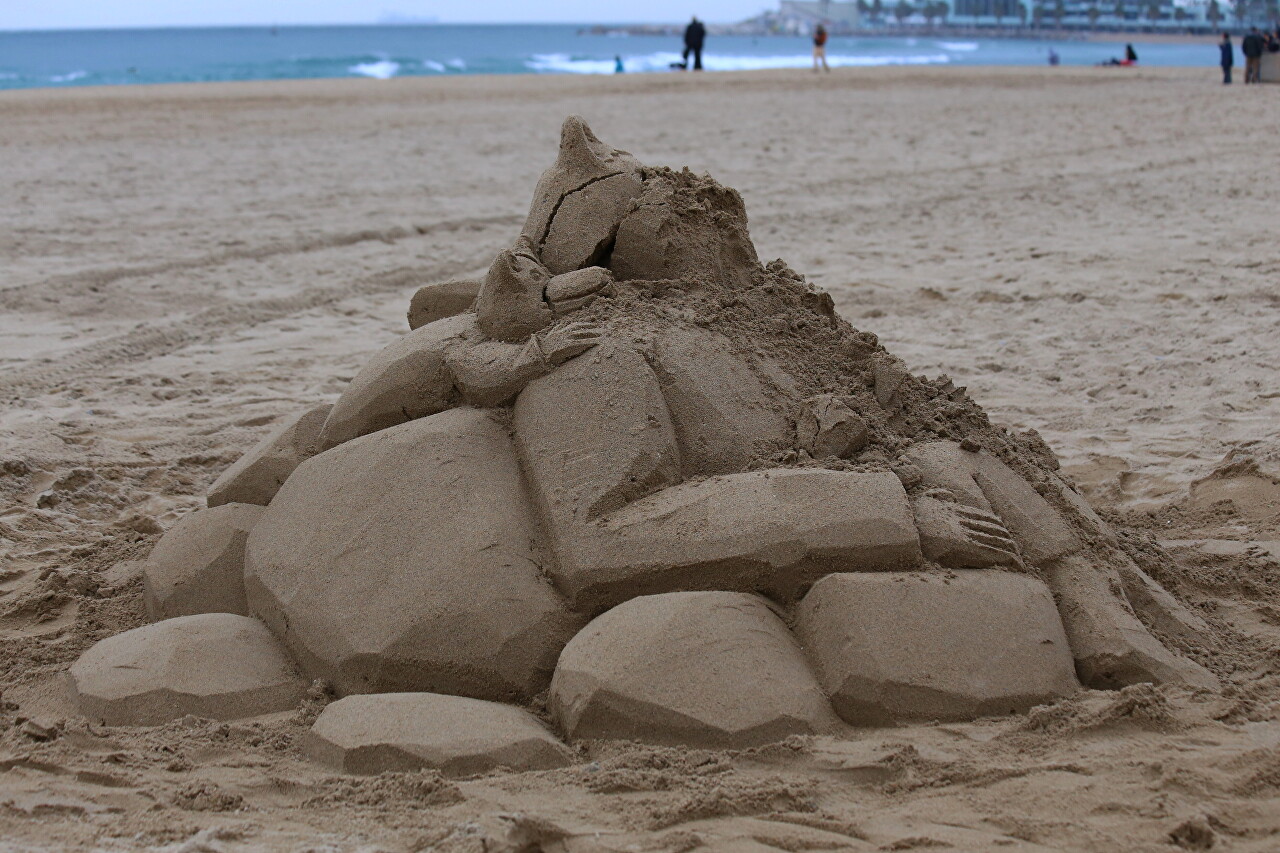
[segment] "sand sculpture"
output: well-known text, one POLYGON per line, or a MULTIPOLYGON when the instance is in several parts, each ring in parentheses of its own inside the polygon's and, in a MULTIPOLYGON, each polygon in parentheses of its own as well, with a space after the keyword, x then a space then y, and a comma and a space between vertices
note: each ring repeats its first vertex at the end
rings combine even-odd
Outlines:
POLYGON ((647 166, 599 141, 579 117, 565 121, 558 160, 540 179, 525 228, 512 247, 499 253, 483 280, 424 287, 410 306, 410 332, 374 356, 335 403, 289 421, 218 480, 206 509, 169 531, 147 566, 152 614, 166 621, 102 642, 71 670, 86 714, 117 723, 144 723, 197 706, 209 715, 240 716, 289 707, 299 690, 262 662, 264 639, 272 636, 305 678, 326 680, 342 698, 317 722, 312 753, 345 770, 551 765, 570 759, 555 739, 623 738, 732 748, 855 725, 1012 713, 1087 686, 1108 689, 1145 681, 1211 686, 1214 676, 1154 638, 1144 623, 1189 644, 1205 626, 1127 558, 1107 526, 1057 472, 1057 460, 1036 435, 1001 430, 950 380, 925 380, 835 313, 832 300, 782 263, 757 260, 741 196, 704 175, 647 166), (190 695, 191 672, 155 665, 144 679, 127 666, 160 643, 165 661, 187 657, 220 689, 214 702, 190 695), (196 655, 195 643, 234 644, 247 623, 260 626, 250 654, 196 655), (553 730, 517 706, 544 697, 553 730), (199 624, 201 610, 228 610, 239 623, 199 624))

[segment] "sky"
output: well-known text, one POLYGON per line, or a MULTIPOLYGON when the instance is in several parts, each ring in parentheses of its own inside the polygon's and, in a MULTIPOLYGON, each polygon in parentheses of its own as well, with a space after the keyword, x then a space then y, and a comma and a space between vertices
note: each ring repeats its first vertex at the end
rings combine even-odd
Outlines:
POLYGON ((682 22, 692 14, 716 23, 741 20, 778 5, 772 0, 371 0, 195 0, 0 0, 0 30, 252 24, 374 23, 389 19, 436 19, 443 23, 557 22, 606 23, 682 22))

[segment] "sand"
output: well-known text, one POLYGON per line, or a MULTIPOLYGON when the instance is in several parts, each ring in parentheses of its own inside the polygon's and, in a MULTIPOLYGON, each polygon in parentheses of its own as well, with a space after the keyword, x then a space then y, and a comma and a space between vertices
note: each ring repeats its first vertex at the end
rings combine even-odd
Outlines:
POLYGON ((16 177, 0 188, 2 467, 4 730, 0 744, 0 836, 33 846, 268 848, 481 849, 487 836, 519 849, 687 849, 731 838, 786 850, 950 845, 958 849, 1166 849, 1167 840, 1256 851, 1274 847, 1280 747, 1275 671, 1278 510, 1263 481, 1235 491, 1190 487, 1237 444, 1276 448, 1274 197, 1269 139, 1280 105, 1214 84, 1214 70, 908 70, 807 74, 297 83, 7 93, 0 101, 0 136, 16 177), (304 711, 243 725, 184 720, 153 730, 102 732, 69 714, 58 675, 92 641, 144 622, 139 567, 160 532, 200 505, 213 478, 285 415, 333 398, 368 357, 405 329, 404 306, 422 283, 479 276, 516 231, 563 116, 574 111, 648 161, 704 168, 743 194, 761 258, 781 257, 833 295, 838 309, 920 373, 948 372, 999 424, 1040 430, 1090 497, 1129 537, 1180 540, 1178 563, 1142 566, 1207 616, 1237 671, 1222 695, 1196 697, 1176 688, 1087 693, 1021 719, 866 730, 852 741, 818 737, 737 753, 612 746, 569 769, 445 782, 423 773, 345 780, 304 761, 298 742, 325 698, 315 694, 304 711))

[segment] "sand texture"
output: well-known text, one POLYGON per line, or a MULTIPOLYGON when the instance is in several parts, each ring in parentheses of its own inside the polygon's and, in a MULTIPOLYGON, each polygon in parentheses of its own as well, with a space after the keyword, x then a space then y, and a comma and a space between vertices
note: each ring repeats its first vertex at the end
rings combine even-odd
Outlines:
MULTIPOLYGON (((0 188, 0 393, 0 642, 0 836, 21 849, 691 850, 696 849, 1274 850, 1279 833, 1280 457, 1274 339, 1280 269, 1269 140, 1280 106, 1214 87, 1211 71, 970 70, 667 77, 296 83, 8 93, 0 100, 0 134, 14 178, 0 188), (94 642, 146 624, 142 569, 160 534, 201 507, 217 476, 293 416, 336 400, 356 376, 360 412, 339 412, 319 446, 348 445, 302 465, 281 494, 310 513, 367 492, 325 539, 272 506, 250 551, 250 597, 313 673, 387 690, 434 650, 469 646, 461 623, 372 675, 359 669, 360 653, 419 630, 399 601, 441 592, 289 577, 284 556, 333 561, 345 551, 343 526, 369 531, 396 560, 407 542, 372 514, 379 475, 355 451, 378 445, 386 472, 433 474, 451 456, 408 456, 396 437, 473 416, 467 408, 396 426, 455 405, 509 405, 512 374, 545 390, 514 418, 531 425, 516 447, 556 447, 555 423, 592 382, 555 372, 521 341, 579 306, 584 282, 551 277, 602 261, 604 252, 623 300, 635 281, 709 273, 728 290, 753 287, 741 270, 778 256, 833 297, 835 309, 888 350, 863 342, 865 398, 818 395, 833 367, 787 341, 822 335, 746 317, 723 342, 684 316, 647 342, 652 372, 621 371, 643 399, 665 399, 670 421, 618 445, 607 434, 643 408, 583 421, 615 481, 564 491, 554 471, 533 471, 541 513, 566 530, 617 528, 609 548, 575 532, 579 566, 608 568, 628 529, 661 543, 664 506, 717 506, 717 489, 766 457, 789 465, 791 403, 808 408, 800 441, 821 459, 878 452, 890 433, 921 441, 925 408, 945 427, 968 424, 963 390, 1015 439, 942 428, 940 438, 970 441, 864 464, 908 489, 925 558, 968 568, 1034 569, 1054 593, 1085 683, 1120 687, 1161 666, 1178 667, 1182 684, 1081 691, 1019 717, 822 731, 736 752, 584 741, 570 767, 445 779, 429 769, 352 778, 306 760, 305 733, 334 695, 320 683, 286 712, 227 723, 187 715, 149 728, 103 728, 74 714, 65 671, 94 642), (552 301, 479 314, 492 348, 464 359, 443 343, 376 354, 406 332, 405 308, 424 284, 486 278, 516 293, 536 273, 552 301), (653 172, 640 187, 632 159, 572 162, 564 187, 538 181, 570 112, 647 163, 704 169, 742 197, 653 172), (290 601, 369 597, 381 620, 306 624, 289 616, 290 601), (669 197, 680 191, 713 193, 717 218, 671 230, 669 197), (734 333, 770 339, 768 354, 792 374, 733 368, 734 333), (428 382, 404 399, 403 373, 456 376, 447 400, 428 382), (614 234, 589 214, 601 206, 627 212, 614 234), (1037 474, 1034 489, 980 447, 1037 474), (948 488, 959 515, 920 501, 948 488), (1056 479, 1054 452, 1089 504, 1056 479), (1042 507, 1066 508, 1071 527, 1058 530, 1042 507), (552 216, 538 200, 573 190, 552 216), (960 480, 946 454, 968 453, 960 480), (754 445, 724 443, 729 431, 755 437, 754 445), (557 246, 540 273, 529 258, 557 246), (1127 625, 1105 604, 1125 598, 1127 625)), ((549 636, 572 628, 532 575, 490 608, 479 590, 458 604, 510 632, 479 682, 450 688, 517 699, 547 724, 550 663, 516 614, 549 636)), ((463 453, 482 475, 457 507, 392 494, 396 518, 435 513, 472 525, 464 509, 503 517, 514 550, 547 548, 525 505, 502 506, 516 467, 503 437, 480 421, 439 440, 488 443, 463 453)), ((467 545, 459 562, 441 552, 441 571, 466 573, 467 545)), ((580 315, 608 326, 612 315, 597 301, 580 315)), ((727 523, 722 548, 750 552, 727 523)), ((770 264, 768 274, 785 292, 790 269, 770 264)))

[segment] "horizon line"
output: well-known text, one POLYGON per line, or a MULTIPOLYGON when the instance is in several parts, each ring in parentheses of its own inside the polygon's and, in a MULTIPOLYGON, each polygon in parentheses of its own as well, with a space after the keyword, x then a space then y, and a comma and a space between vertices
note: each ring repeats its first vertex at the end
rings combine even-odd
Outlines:
MULTIPOLYGON (((586 26, 622 27, 633 26, 683 26, 683 22, 661 21, 515 21, 426 21, 267 23, 134 24, 122 25, 68 26, 9 28, 0 27, 0 33, 69 32, 192 29, 268 29, 346 27, 378 27, 395 28, 467 26, 586 26)), ((706 20, 707 24, 720 24, 724 22, 706 20)))

